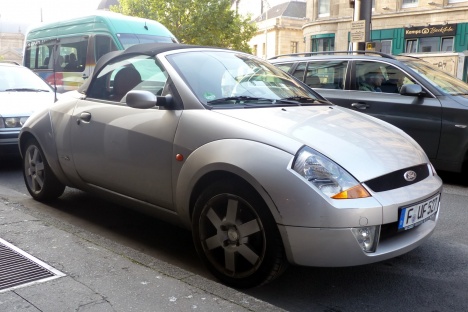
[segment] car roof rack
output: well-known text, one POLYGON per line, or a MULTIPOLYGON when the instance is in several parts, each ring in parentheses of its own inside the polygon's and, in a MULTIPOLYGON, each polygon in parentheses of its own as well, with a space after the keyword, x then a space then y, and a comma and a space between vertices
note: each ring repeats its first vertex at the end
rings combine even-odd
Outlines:
POLYGON ((269 60, 276 59, 283 57, 303 57, 319 55, 326 55, 345 54, 349 55, 358 54, 368 54, 377 55, 382 57, 391 59, 395 59, 395 57, 391 55, 385 53, 374 51, 356 50, 358 51, 331 51, 309 52, 295 53, 287 54, 283 54, 279 55, 269 58, 269 60))

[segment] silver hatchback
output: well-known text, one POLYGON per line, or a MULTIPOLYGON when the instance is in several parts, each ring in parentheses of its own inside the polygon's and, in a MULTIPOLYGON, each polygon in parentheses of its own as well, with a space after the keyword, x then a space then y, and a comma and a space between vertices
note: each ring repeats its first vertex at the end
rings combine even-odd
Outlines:
POLYGON ((252 287, 271 281, 283 271, 288 264, 331 267, 361 265, 392 258, 414 249, 426 240, 435 229, 438 217, 442 183, 424 152, 417 143, 402 131, 380 120, 333 105, 276 67, 249 54, 223 49, 174 44, 145 44, 105 55, 97 64, 92 77, 72 97, 34 115, 24 125, 20 137, 25 182, 31 196, 40 201, 52 200, 60 196, 68 186, 101 195, 119 204, 138 209, 192 230, 194 243, 202 261, 219 280, 233 287, 252 287))
POLYGON ((22 126, 32 113, 45 107, 51 105, 55 102, 55 95, 52 88, 43 80, 33 72, 27 68, 11 62, 0 62, 0 158, 10 156, 19 157, 18 142, 18 136, 22 126))

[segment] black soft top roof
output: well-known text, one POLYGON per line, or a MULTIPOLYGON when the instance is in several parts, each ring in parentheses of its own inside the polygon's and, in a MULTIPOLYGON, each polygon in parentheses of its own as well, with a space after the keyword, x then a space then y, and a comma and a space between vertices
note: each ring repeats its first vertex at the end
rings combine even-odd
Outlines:
POLYGON ((113 51, 103 55, 97 62, 93 72, 91 76, 87 79, 83 85, 79 87, 78 92, 82 93, 86 91, 92 78, 94 78, 95 74, 99 72, 110 60, 120 56, 124 57, 131 54, 140 55, 144 55, 153 56, 165 52, 175 50, 194 48, 211 48, 218 49, 220 48, 193 45, 189 45, 174 43, 147 43, 141 44, 134 45, 130 47, 125 50, 113 51))

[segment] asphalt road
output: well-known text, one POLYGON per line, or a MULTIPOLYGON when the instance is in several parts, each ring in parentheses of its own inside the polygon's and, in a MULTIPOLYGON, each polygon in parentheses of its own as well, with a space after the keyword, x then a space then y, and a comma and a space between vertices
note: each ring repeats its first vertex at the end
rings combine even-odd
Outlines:
MULTIPOLYGON (((444 185, 439 225, 432 237, 423 245, 407 254, 381 263, 351 268, 316 268, 290 267, 279 279, 265 286, 245 291, 245 293, 289 311, 313 311, 336 312, 363 311, 422 311, 426 312, 459 311, 468 311, 468 183, 463 181, 460 175, 441 173, 444 185)), ((114 241, 203 276, 211 278, 198 259, 189 232, 130 210, 123 208, 76 190, 67 189, 64 195, 46 209, 43 213, 110 239, 114 241)), ((0 165, 0 185, 27 194, 22 178, 21 167, 18 161, 8 162, 1 160, 0 165)))

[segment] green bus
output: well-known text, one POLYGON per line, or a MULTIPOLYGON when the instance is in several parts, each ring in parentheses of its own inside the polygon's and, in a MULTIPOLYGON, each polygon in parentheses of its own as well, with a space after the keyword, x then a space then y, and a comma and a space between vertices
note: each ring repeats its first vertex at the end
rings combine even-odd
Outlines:
POLYGON ((135 17, 131 17, 107 11, 96 11, 94 14, 77 18, 45 24, 30 28, 26 35, 23 54, 23 65, 31 69, 57 89, 59 93, 77 89, 91 74, 98 59, 103 55, 111 51, 122 50, 139 43, 169 42, 178 43, 178 41, 168 29, 157 21, 135 17))

